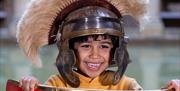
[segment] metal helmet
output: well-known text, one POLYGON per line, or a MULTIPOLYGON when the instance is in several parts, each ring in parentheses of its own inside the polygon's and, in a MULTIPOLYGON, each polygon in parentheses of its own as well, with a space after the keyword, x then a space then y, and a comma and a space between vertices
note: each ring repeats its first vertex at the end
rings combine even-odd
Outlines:
POLYGON ((18 24, 17 38, 20 46, 28 57, 32 60, 32 62, 36 64, 41 65, 41 61, 38 53, 38 49, 42 46, 52 44, 57 42, 58 47, 59 49, 59 53, 56 61, 56 65, 60 73, 66 82, 73 87, 78 87, 80 83, 79 79, 74 73, 72 69, 75 63, 75 56, 73 50, 69 49, 69 40, 76 37, 84 36, 88 35, 105 34, 115 36, 119 38, 119 42, 114 54, 112 62, 114 62, 118 66, 118 70, 114 73, 114 77, 112 77, 110 84, 117 84, 120 79, 125 71, 126 67, 129 62, 129 57, 128 53, 126 49, 127 40, 126 40, 122 24, 123 19, 127 16, 131 16, 135 19, 139 20, 138 19, 144 12, 144 3, 138 2, 141 0, 33 0, 29 6, 24 14, 20 20, 18 24))

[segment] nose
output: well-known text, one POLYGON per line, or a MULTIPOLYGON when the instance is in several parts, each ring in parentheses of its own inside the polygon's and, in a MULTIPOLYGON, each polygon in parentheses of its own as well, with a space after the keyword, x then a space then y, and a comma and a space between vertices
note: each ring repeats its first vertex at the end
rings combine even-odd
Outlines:
POLYGON ((91 58, 95 58, 93 59, 99 58, 99 52, 98 47, 93 47, 91 51, 91 58))

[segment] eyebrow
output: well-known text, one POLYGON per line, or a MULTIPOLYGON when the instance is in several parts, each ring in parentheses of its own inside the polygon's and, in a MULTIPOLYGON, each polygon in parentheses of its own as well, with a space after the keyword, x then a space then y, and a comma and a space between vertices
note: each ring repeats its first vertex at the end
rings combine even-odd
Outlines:
POLYGON ((112 42, 108 41, 103 41, 100 43, 106 43, 112 45, 112 42))

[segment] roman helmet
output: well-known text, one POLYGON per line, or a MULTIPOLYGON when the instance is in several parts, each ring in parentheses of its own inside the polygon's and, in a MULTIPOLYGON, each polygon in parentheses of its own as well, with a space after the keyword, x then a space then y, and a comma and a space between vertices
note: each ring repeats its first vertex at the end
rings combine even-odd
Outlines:
POLYGON ((73 70, 74 64, 75 66, 76 60, 75 55, 73 50, 69 48, 69 41, 70 39, 82 36, 101 34, 105 34, 115 36, 119 38, 119 43, 115 51, 111 65, 115 65, 113 63, 118 67, 117 71, 114 74, 110 83, 114 85, 118 83, 124 73, 129 62, 130 61, 128 53, 126 48, 127 40, 125 36, 123 25, 123 21, 128 17, 134 21, 138 20, 138 18, 144 13, 143 3, 139 2, 139 0, 33 0, 28 8, 22 17, 18 25, 17 38, 21 48, 23 49, 25 53, 32 61, 32 62, 41 66, 41 60, 39 56, 38 50, 41 46, 48 45, 56 43, 58 45, 59 53, 56 60, 56 65, 60 74, 69 85, 73 87, 78 87, 80 84, 79 78, 76 75, 73 70))

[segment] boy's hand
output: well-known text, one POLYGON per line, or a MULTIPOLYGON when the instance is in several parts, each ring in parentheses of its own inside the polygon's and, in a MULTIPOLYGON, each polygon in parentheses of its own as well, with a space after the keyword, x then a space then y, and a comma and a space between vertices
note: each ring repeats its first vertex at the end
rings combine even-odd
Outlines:
POLYGON ((165 88, 166 89, 171 90, 180 91, 180 80, 178 79, 173 79, 175 80, 171 80, 170 83, 169 81, 165 88))
POLYGON ((20 79, 20 88, 21 86, 24 90, 25 91, 34 91, 34 89, 37 85, 39 82, 35 77, 22 77, 24 78, 20 79))

